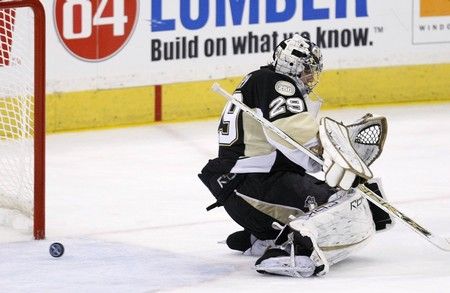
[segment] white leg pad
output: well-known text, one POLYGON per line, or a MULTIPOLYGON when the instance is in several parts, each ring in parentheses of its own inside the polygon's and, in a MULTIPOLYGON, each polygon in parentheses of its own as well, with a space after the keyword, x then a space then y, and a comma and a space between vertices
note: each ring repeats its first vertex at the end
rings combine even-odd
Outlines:
POLYGON ((294 220, 289 224, 291 228, 298 230, 301 234, 304 228, 309 235, 313 231, 317 236, 311 238, 323 253, 327 259, 330 266, 348 257, 350 253, 364 246, 375 233, 375 229, 369 205, 362 193, 357 189, 351 189, 342 195, 342 191, 338 193, 334 200, 329 202, 294 220))

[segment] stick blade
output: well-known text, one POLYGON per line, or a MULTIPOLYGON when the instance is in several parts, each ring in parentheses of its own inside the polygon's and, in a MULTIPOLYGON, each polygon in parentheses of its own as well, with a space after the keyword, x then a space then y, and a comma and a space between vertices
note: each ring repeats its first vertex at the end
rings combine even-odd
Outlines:
POLYGON ((436 242, 434 244, 439 248, 444 251, 450 252, 450 239, 448 238, 439 238, 435 237, 434 241, 436 242))

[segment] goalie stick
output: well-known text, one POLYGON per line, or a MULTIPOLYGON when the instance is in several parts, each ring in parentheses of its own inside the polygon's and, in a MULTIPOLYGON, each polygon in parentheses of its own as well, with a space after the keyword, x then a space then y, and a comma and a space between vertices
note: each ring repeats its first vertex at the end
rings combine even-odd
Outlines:
MULTIPOLYGON (((450 239, 439 236, 432 233, 420 225, 415 221, 397 209, 361 183, 357 188, 364 193, 366 198, 380 208, 398 219, 407 226, 439 249, 446 251, 450 251, 450 239)), ((215 83, 211 86, 213 91, 221 95, 261 124, 264 127, 274 132, 281 138, 296 148, 303 152, 319 164, 323 165, 323 160, 311 151, 300 144, 274 125, 269 121, 263 117, 257 114, 249 107, 231 95, 221 87, 218 83, 215 83)))

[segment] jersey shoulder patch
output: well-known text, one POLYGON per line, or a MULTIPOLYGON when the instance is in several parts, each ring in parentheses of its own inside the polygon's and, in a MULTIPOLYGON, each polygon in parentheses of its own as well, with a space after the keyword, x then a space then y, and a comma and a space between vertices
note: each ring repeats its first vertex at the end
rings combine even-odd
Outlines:
POLYGON ((266 68, 262 68, 261 70, 257 71, 255 75, 255 79, 258 80, 264 89, 264 92, 271 93, 272 99, 279 95, 286 97, 290 97, 296 95, 298 95, 299 91, 293 80, 288 77, 281 74, 273 71, 266 68))
POLYGON ((284 96, 292 96, 294 95, 296 91, 296 87, 291 83, 287 81, 283 80, 280 80, 276 82, 275 87, 275 91, 284 96))

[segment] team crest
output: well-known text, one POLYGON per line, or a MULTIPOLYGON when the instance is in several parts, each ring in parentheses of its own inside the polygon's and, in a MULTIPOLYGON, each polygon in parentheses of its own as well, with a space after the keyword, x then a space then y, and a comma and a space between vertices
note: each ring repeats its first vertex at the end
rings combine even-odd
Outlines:
POLYGON ((295 93, 295 86, 289 82, 285 81, 278 81, 275 85, 275 90, 279 93, 284 96, 293 96, 295 93))

